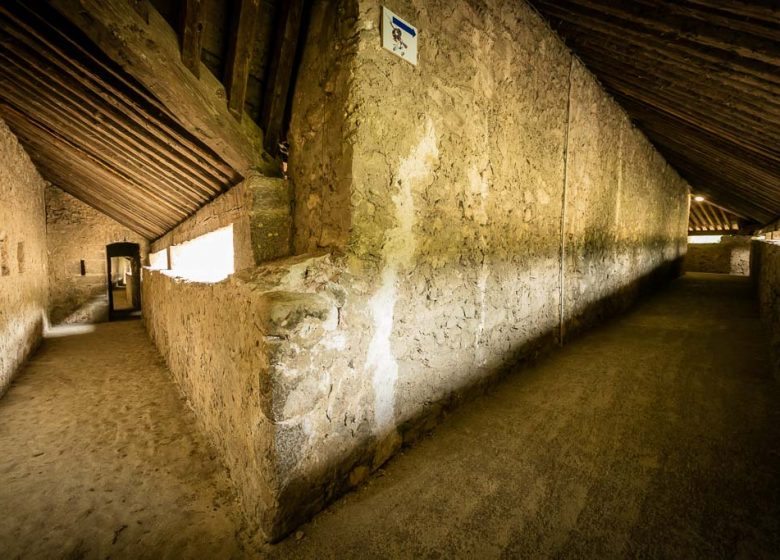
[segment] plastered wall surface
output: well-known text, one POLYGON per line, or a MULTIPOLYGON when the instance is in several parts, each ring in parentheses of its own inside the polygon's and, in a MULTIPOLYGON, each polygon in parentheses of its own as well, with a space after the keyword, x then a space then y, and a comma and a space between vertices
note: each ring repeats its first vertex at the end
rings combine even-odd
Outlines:
POLYGON ((53 325, 65 321, 74 322, 107 320, 107 298, 104 305, 88 307, 89 313, 76 312, 97 296, 107 295, 107 274, 106 245, 117 242, 131 242, 140 244, 142 263, 147 257, 149 244, 146 239, 55 186, 49 185, 46 189, 46 222, 49 269, 49 319, 53 325), (81 275, 81 260, 85 260, 85 275, 81 275))
POLYGON ((47 287, 44 190, 45 183, 14 135, 0 118, 0 396, 5 392, 16 370, 37 345, 42 335, 47 299, 47 287))
POLYGON ((685 271, 731 274, 745 276, 749 275, 750 269, 750 236, 736 236, 728 237, 724 236, 720 243, 706 244, 689 244, 684 263, 685 271))
POLYGON ((652 286, 666 274, 678 272, 687 244, 688 201, 682 196, 688 186, 655 150, 646 138, 630 124, 622 109, 603 91, 597 80, 576 60, 571 75, 570 116, 567 145, 566 203, 563 229, 564 269, 562 277, 564 296, 563 316, 564 332, 569 334, 601 320, 607 315, 624 310, 646 285, 652 286))
POLYGON ((309 40, 298 79, 291 130, 290 174, 294 190, 294 248, 303 255, 267 263, 208 288, 218 301, 246 298, 242 307, 206 304, 191 296, 194 288, 156 272, 145 284, 145 316, 154 337, 210 434, 226 456, 248 512, 262 511, 260 526, 270 539, 279 538, 344 490, 360 483, 402 445, 435 423, 441 412, 521 359, 535 356, 567 334, 628 305, 639 293, 673 275, 686 246, 688 189, 534 12, 522 3, 453 1, 394 1, 388 6, 420 29, 419 65, 415 67, 391 55, 379 45, 380 4, 374 1, 323 1, 314 4, 309 40), (253 409, 245 418, 264 430, 235 437, 231 401, 253 409), (235 341, 214 337, 221 323, 240 330, 235 341), (239 467, 256 465, 263 473, 250 482, 239 467), (251 354, 258 353, 247 376, 220 373, 244 369, 251 354), (200 322, 219 322, 201 330, 200 322), (222 394, 211 400, 196 395, 222 394))

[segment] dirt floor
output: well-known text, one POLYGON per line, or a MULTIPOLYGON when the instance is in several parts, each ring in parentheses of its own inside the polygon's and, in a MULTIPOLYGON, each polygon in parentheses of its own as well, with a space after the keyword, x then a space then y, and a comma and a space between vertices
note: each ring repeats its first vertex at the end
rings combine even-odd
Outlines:
POLYGON ((626 316, 584 336, 532 368, 521 370, 486 395, 457 410, 431 435, 395 459, 361 489, 343 498, 279 545, 243 545, 227 480, 201 440, 193 432, 193 416, 186 410, 137 322, 98 325, 96 332, 48 340, 0 403, 0 557, 173 558, 267 557, 278 558, 777 558, 780 547, 780 387, 771 373, 766 344, 745 278, 691 274, 626 316))
POLYGON ((228 558, 241 556, 233 494, 219 462, 213 458, 203 440, 194 432, 194 420, 149 341, 139 320, 95 325, 71 325, 55 329, 0 402, 0 558, 228 558))

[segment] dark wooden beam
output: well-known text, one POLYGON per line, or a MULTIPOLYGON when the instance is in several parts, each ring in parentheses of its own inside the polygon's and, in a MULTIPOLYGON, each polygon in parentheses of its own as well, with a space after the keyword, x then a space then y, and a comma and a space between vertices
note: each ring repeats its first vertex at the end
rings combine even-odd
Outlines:
POLYGON ((265 134, 265 149, 274 156, 278 151, 278 145, 282 135, 290 90, 292 84, 295 60, 300 38, 304 4, 303 0, 290 0, 283 3, 280 22, 271 59, 268 75, 261 118, 261 125, 265 134))
POLYGON ((709 8, 726 13, 738 16, 740 18, 749 18, 775 25, 780 25, 780 10, 777 5, 769 2, 762 4, 758 2, 752 2, 741 0, 729 0, 727 3, 722 0, 685 0, 693 4, 709 8))
POLYGON ((754 88, 738 82, 721 79, 708 72, 704 73, 692 69, 667 64, 657 57, 648 57, 634 51, 624 45, 577 37, 577 48, 588 61, 587 66, 600 76, 610 77, 615 76, 630 79, 636 86, 651 90, 656 88, 673 94, 680 92, 687 93, 697 100, 698 104, 705 104, 723 113, 737 112, 762 118, 780 118, 780 100, 777 96, 758 92, 754 88), (613 54, 616 47, 626 51, 626 57, 616 58, 613 54))
POLYGON ((534 0, 534 4, 538 6, 547 16, 552 18, 556 28, 558 22, 566 22, 577 27, 590 29, 594 32, 602 33, 631 44, 644 44, 674 55, 695 64, 701 61, 725 68, 737 73, 746 74, 768 84, 780 85, 780 78, 771 65, 759 61, 749 60, 738 56, 726 57, 710 48, 699 46, 685 40, 670 40, 653 33, 637 30, 634 26, 624 25, 615 18, 569 0, 534 0))
POLYGON ((178 37, 158 12, 150 7, 148 24, 131 7, 123 1, 81 0, 50 0, 51 6, 87 35, 101 50, 151 92, 164 105, 183 127, 208 146, 235 170, 242 175, 253 167, 270 175, 279 173, 271 159, 263 157, 262 134, 256 125, 247 118, 238 123, 226 106, 224 88, 211 73, 205 71, 198 80, 181 61, 178 37))
MULTIPOLYGON (((724 27, 734 29, 757 36, 776 41, 777 33, 780 23, 776 22, 775 24, 755 19, 748 16, 733 17, 733 15, 715 8, 706 6, 706 2, 701 5, 694 0, 666 0, 664 4, 664 10, 680 16, 696 19, 704 22, 711 23, 724 27)), ((653 7, 658 7, 652 0, 641 0, 643 4, 653 7)), ((725 2, 720 2, 722 8, 727 6, 725 2)))
POLYGON ((181 43, 181 58, 183 63, 196 77, 200 77, 201 57, 204 31, 207 24, 205 16, 205 4, 206 0, 182 0, 182 4, 180 12, 181 16, 180 30, 179 34, 181 43))
POLYGON ((41 151, 49 147, 48 151, 66 158, 72 167, 86 169, 95 177, 100 177, 104 184, 101 190, 108 198, 115 192, 123 191, 134 198, 143 197, 147 210, 146 217, 161 228, 166 226, 168 211, 158 199, 152 196, 153 192, 148 185, 139 184, 115 166, 114 162, 90 153, 67 139, 61 137, 42 122, 33 120, 7 105, 0 105, 4 119, 28 142, 32 143, 41 151), (111 188, 120 185, 124 188, 111 188))
POLYGON ((233 17, 232 33, 229 38, 229 43, 224 82, 227 91, 229 111, 240 121, 244 108, 250 65, 255 43, 257 23, 260 11, 260 0, 238 0, 233 17))
POLYGON ((15 67, 19 75, 6 78, 10 81, 17 81, 28 84, 33 91, 46 91, 48 95, 61 101, 63 105, 88 110, 94 115, 100 115, 102 125, 116 134, 117 138, 128 142, 139 156, 146 156, 154 162, 155 166, 180 179, 181 185, 186 189, 207 196, 214 196, 220 192, 220 183, 209 177, 175 154, 168 151, 168 143, 157 144, 148 137, 142 123, 127 118, 111 104, 102 104, 81 87, 80 83, 71 77, 57 72, 50 66, 38 64, 30 52, 22 48, 14 49, 13 54, 5 49, 5 46, 0 39, 0 59, 15 67), (37 66, 41 72, 33 71, 37 66), (21 56, 19 61, 14 56, 21 56))
POLYGON ((587 49, 595 45, 603 45, 602 52, 607 48, 607 59, 612 60, 622 60, 630 64, 638 60, 644 67, 671 68, 678 71, 696 72, 700 75, 732 86, 769 102, 777 103, 775 90, 772 85, 746 74, 737 72, 721 63, 691 57, 677 53, 675 49, 666 44, 643 40, 629 36, 624 37, 616 30, 605 27, 594 29, 581 27, 574 23, 554 19, 556 29, 566 37, 567 43, 582 55, 586 64, 596 58, 596 53, 590 57, 587 49))
POLYGON ((147 0, 127 0, 137 14, 147 23, 149 22, 149 13, 150 7, 147 0))
MULTIPOLYGON (((135 157, 132 150, 124 149, 110 137, 84 123, 80 115, 75 114, 65 105, 56 106, 47 99, 37 96, 25 86, 17 83, 13 93, 3 90, 0 97, 29 119, 37 118, 42 119, 62 138, 77 138, 81 140, 80 144, 90 152, 103 154, 126 173, 134 177, 135 181, 149 186, 158 184, 168 179, 158 173, 153 165, 144 165, 143 161, 135 157)), ((171 213, 184 217, 198 209, 198 205, 190 201, 183 203, 181 197, 174 198, 169 191, 162 189, 154 189, 149 195, 160 200, 171 213)))
MULTIPOLYGON (((732 26, 681 16, 669 9, 660 9, 657 1, 652 5, 639 1, 617 3, 610 0, 573 0, 571 3, 592 13, 597 13, 623 27, 658 36, 663 36, 675 45, 705 50, 710 53, 722 52, 719 56, 738 59, 744 64, 762 63, 754 65, 760 69, 762 64, 768 64, 767 71, 780 62, 776 38, 769 39, 736 30, 732 26)), ((567 4, 566 0, 561 0, 560 3, 567 4)))

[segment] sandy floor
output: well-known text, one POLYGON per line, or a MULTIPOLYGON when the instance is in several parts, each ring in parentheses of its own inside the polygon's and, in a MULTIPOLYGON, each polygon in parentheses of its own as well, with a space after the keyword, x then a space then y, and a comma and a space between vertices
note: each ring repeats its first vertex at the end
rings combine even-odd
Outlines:
POLYGON ((240 556, 233 496, 221 467, 194 431, 194 417, 183 402, 147 338, 139 321, 92 325, 76 325, 62 328, 43 345, 0 402, 0 558, 227 558, 240 556))
POLYGON ((285 558, 777 558, 780 547, 780 388, 770 372, 766 346, 745 279, 693 274, 623 318, 579 339, 535 367, 518 372, 485 396, 457 410, 432 435, 397 458, 358 491, 345 497, 281 544, 240 547, 231 494, 219 468, 193 430, 193 419, 183 406, 137 322, 100 325, 94 333, 49 340, 0 404, 0 557, 177 558, 265 557, 285 558))

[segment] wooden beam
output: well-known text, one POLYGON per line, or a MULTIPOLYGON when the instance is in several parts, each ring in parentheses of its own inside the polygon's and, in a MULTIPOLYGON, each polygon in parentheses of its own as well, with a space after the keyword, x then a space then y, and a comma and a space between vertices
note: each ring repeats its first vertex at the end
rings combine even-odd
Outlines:
POLYGON ((746 147, 750 146, 752 150, 774 159, 780 155, 780 151, 770 143, 762 142, 763 138, 780 141, 780 135, 772 130, 776 123, 758 118, 739 115, 735 112, 728 114, 721 114, 716 109, 697 102, 696 98, 682 93, 664 94, 656 90, 646 90, 627 80, 612 76, 603 76, 602 82, 608 90, 615 90, 622 96, 634 99, 648 106, 723 138, 729 138, 734 144, 746 147))
POLYGON ((707 103, 721 111, 736 111, 766 119, 780 119, 780 100, 777 96, 757 95, 755 89, 738 82, 730 82, 714 78, 708 73, 703 73, 691 68, 682 68, 668 65, 657 59, 652 60, 640 55, 634 56, 631 50, 626 57, 614 57, 615 49, 629 50, 628 48, 604 41, 577 38, 577 49, 586 62, 587 66, 599 76, 620 77, 629 78, 639 86, 671 92, 687 92, 701 103, 707 103))
POLYGON ((73 168, 87 169, 92 176, 101 178, 106 188, 101 190, 106 197, 111 197, 115 192, 124 191, 135 199, 142 199, 147 210, 146 214, 150 222, 164 228, 169 222, 168 213, 159 201, 151 196, 150 186, 136 183, 131 177, 125 175, 114 166, 113 162, 107 161, 86 151, 77 145, 59 136, 44 124, 30 119, 9 106, 5 105, 0 105, 4 117, 25 140, 34 144, 38 152, 55 153, 67 160, 73 168), (111 189, 107 187, 120 182, 125 189, 111 189))
POLYGON ((743 63, 747 64, 753 61, 773 66, 779 62, 776 38, 771 40, 734 30, 730 25, 725 27, 720 25, 680 16, 667 9, 659 10, 656 2, 652 7, 637 1, 617 3, 610 0, 576 0, 577 5, 606 17, 611 21, 624 28, 628 27, 635 30, 665 37, 677 45, 686 45, 692 48, 716 49, 724 53, 720 55, 743 59, 743 63))
POLYGON ((271 59, 265 91, 261 122, 265 135, 265 149, 274 156, 278 151, 278 145, 283 133, 284 122, 293 78, 294 65, 300 37, 303 12, 303 0, 290 0, 283 3, 282 13, 280 17, 281 25, 277 33, 271 59))
POLYGON ((707 229, 713 230, 717 229, 715 224, 712 219, 703 208, 703 203, 698 203, 694 201, 692 208, 696 210, 701 217, 703 222, 707 229))
POLYGON ((741 213, 758 221, 764 223, 773 219, 780 213, 774 209, 757 202, 749 195, 740 190, 734 188, 715 170, 710 169, 699 163, 692 162, 690 158, 670 150, 662 145, 655 144, 668 163, 674 167, 682 177, 686 179, 695 191, 707 195, 708 199, 718 200, 723 204, 736 209, 741 213))
POLYGON ((737 184, 747 181, 749 183, 741 185, 744 189, 752 191, 753 196, 757 197, 756 202, 763 200, 771 205, 770 208, 780 209, 780 192, 778 188, 780 180, 776 172, 772 173, 732 155, 728 151, 726 147, 713 147, 695 137, 687 137, 683 134, 676 133, 669 129, 665 131, 656 129, 652 124, 646 124, 648 135, 653 141, 673 150, 677 154, 687 157, 701 165, 716 170, 722 178, 737 184))
POLYGON ((653 33, 638 31, 633 28, 621 25, 589 9, 567 0, 534 0, 534 4, 546 15, 554 20, 563 21, 581 29, 586 28, 595 32, 603 33, 630 44, 638 43, 648 45, 667 53, 673 53, 683 59, 687 58, 689 64, 704 61, 740 73, 747 74, 768 84, 780 85, 780 79, 769 65, 739 57, 727 58, 720 56, 709 49, 692 45, 687 41, 669 41, 653 33))
MULTIPOLYGON (((135 178, 136 182, 148 185, 158 185, 165 182, 166 178, 160 175, 153 166, 145 165, 134 157, 134 151, 127 149, 122 150, 120 145, 113 141, 99 129, 89 128, 78 115, 74 115, 69 107, 62 105, 57 107, 44 98, 40 98, 23 86, 17 85, 13 92, 5 90, 0 93, 0 97, 29 119, 35 118, 42 119, 60 136, 73 139, 79 139, 82 146, 90 152, 102 154, 114 162, 116 166, 135 178)), ((199 205, 192 202, 182 202, 180 197, 172 198, 165 189, 154 188, 149 195, 158 198, 173 212, 185 217, 198 209, 199 205)))
MULTIPOLYGON (((777 22, 774 27, 766 24, 741 15, 737 17, 700 5, 691 0, 666 0, 664 4, 664 10, 679 15, 738 30, 771 40, 777 40, 777 22)), ((641 0, 645 5, 658 7, 653 0, 641 0)))
POLYGON ((716 10, 735 15, 741 18, 750 18, 762 21, 771 24, 780 25, 780 10, 770 2, 766 5, 762 5, 757 2, 747 2, 740 0, 729 0, 727 3, 722 0, 685 0, 692 4, 707 7, 716 10))
MULTIPOLYGON (((32 71, 36 66, 35 60, 29 56, 18 61, 6 50, 0 40, 0 59, 15 67, 18 74, 9 80, 27 83, 34 90, 46 91, 49 96, 61 99, 64 104, 91 111, 93 115, 100 115, 100 127, 108 128, 116 134, 117 138, 128 142, 139 156, 148 155, 157 167, 162 169, 172 177, 178 177, 185 189, 210 197, 221 192, 220 183, 189 164, 174 154, 167 152, 168 143, 161 146, 155 143, 146 135, 141 123, 126 118, 109 104, 102 104, 94 97, 85 92, 77 81, 50 69, 42 73, 32 71)), ((16 54, 23 53, 24 49, 20 48, 16 54)))
POLYGON ((654 66, 660 68, 672 68, 679 71, 697 72, 720 82, 730 84, 742 90, 747 94, 751 93, 769 102, 776 102, 776 95, 772 85, 744 73, 737 72, 716 62, 700 59, 692 60, 692 57, 679 54, 670 46, 649 41, 624 37, 617 31, 605 27, 594 29, 579 26, 575 23, 555 19, 557 23, 556 28, 566 39, 568 44, 578 52, 583 48, 582 56, 586 63, 600 54, 596 53, 592 56, 587 56, 587 47, 596 44, 607 50, 607 57, 611 59, 622 59, 629 63, 636 60, 643 62, 645 66, 654 66))
POLYGON ((699 217, 695 211, 694 203, 692 200, 689 212, 689 229, 697 230, 701 227, 701 223, 699 217))
POLYGON ((200 77, 202 44, 205 27, 207 23, 205 16, 205 6, 206 0, 182 0, 180 31, 179 33, 181 44, 181 58, 182 62, 190 71, 195 77, 200 77))
POLYGON ((230 35, 227 59, 225 67, 225 77, 224 81, 228 97, 228 109, 239 121, 243 115, 251 59, 253 54, 256 37, 256 29, 260 11, 260 0, 238 0, 233 19, 232 31, 230 35))
POLYGON ((178 122, 216 153, 235 170, 243 176, 252 166, 269 175, 279 174, 270 158, 264 158, 262 152, 262 134, 248 116, 238 124, 226 107, 224 89, 210 72, 203 72, 199 80, 181 62, 178 39, 175 33, 156 10, 149 8, 149 23, 145 22, 128 3, 120 1, 107 2, 100 0, 51 0, 50 4, 89 37, 99 48, 161 101, 178 122))
MULTIPOLYGON (((212 175, 217 182, 231 182, 237 179, 235 171, 212 153, 204 145, 199 145, 187 137, 186 131, 180 129, 173 117, 167 114, 155 114, 162 107, 155 103, 148 104, 146 96, 134 90, 122 87, 123 82, 116 84, 106 78, 104 70, 109 70, 105 64, 90 65, 88 61, 80 61, 82 52, 78 49, 63 50, 63 45, 57 46, 52 41, 58 39, 66 39, 59 30, 48 26, 47 33, 39 31, 0 7, 0 14, 10 18, 14 23, 5 29, 21 43, 23 51, 31 49, 43 64, 49 63, 74 79, 82 89, 87 90, 107 103, 123 112, 128 118, 141 126, 163 145, 177 151, 183 158, 191 160, 200 169, 196 173, 204 171, 212 175)), ((37 18, 39 24, 46 25, 41 19, 37 18)), ((10 47, 12 54, 15 50, 13 43, 10 47)))

